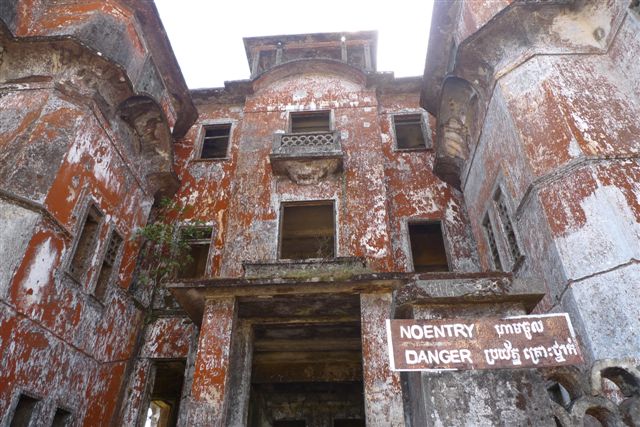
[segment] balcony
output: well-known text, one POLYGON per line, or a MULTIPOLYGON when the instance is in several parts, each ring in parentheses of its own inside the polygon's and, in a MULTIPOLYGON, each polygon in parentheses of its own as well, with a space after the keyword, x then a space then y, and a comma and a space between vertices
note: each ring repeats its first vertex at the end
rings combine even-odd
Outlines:
POLYGON ((343 156, 340 141, 340 134, 337 130, 329 132, 315 132, 275 134, 272 151, 270 155, 271 164, 274 174, 287 176, 293 181, 299 184, 314 184, 325 177, 342 170, 343 156))

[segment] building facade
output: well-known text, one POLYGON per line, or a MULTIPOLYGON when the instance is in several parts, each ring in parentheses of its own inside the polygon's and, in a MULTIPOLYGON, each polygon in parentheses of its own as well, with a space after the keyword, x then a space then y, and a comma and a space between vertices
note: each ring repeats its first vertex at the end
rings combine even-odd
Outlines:
POLYGON ((424 77, 402 78, 376 70, 376 32, 304 34, 244 39, 251 78, 220 87, 188 91, 152 1, 124 0, 50 2, 9 0, 0 3, 0 303, 0 423, 15 426, 112 425, 213 426, 640 425, 640 310, 638 304, 640 230, 639 93, 640 9, 636 1, 436 1, 424 77), (531 313, 569 312, 585 359, 584 365, 566 368, 398 373, 389 367, 386 319, 490 318, 531 313), (161 220, 170 222, 185 251, 171 275, 157 282, 141 272, 163 260, 138 232, 161 220), (179 207, 161 218, 166 204, 179 207))

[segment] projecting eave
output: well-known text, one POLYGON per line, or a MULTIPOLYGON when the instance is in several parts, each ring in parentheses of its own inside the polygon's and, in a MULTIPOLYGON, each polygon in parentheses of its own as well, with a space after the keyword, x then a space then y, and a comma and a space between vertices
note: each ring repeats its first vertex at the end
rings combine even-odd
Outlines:
POLYGON ((268 36, 248 37, 243 38, 247 60, 250 66, 255 51, 263 49, 275 49, 278 45, 287 46, 297 46, 299 47, 310 44, 325 43, 340 43, 343 36, 349 41, 365 42, 369 44, 371 52, 372 69, 375 69, 376 65, 377 39, 377 31, 360 31, 358 32, 344 32, 322 33, 283 35, 268 36))
POLYGON ((303 279, 297 278, 227 278, 183 281, 168 284, 167 287, 182 307, 196 324, 200 324, 207 299, 235 297, 241 302, 249 299, 267 301, 272 298, 294 298, 306 296, 313 298, 349 296, 369 293, 394 292, 397 308, 403 310, 411 305, 432 304, 451 304, 508 303, 519 304, 530 312, 544 296, 544 287, 541 281, 514 279, 511 274, 493 272, 489 273, 463 273, 444 272, 440 273, 368 273, 336 278, 318 276, 310 276, 303 279))

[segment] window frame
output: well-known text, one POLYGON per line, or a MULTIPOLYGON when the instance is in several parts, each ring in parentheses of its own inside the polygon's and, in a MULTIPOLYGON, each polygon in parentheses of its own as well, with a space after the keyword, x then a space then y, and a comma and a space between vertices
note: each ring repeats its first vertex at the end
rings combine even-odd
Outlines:
POLYGON ((230 153, 233 134, 235 126, 235 122, 232 120, 224 120, 208 121, 201 123, 198 138, 197 151, 196 149, 197 154, 193 160, 200 162, 212 162, 230 160, 230 153), (202 157, 206 136, 207 128, 223 127, 228 125, 229 131, 225 155, 221 157, 202 157))
POLYGON ((69 426, 73 426, 75 421, 76 421, 74 411, 70 408, 64 405, 62 405, 54 404, 53 411, 50 421, 52 426, 56 415, 59 410, 66 412, 68 417, 68 421, 67 425, 69 426))
POLYGON ((299 259, 283 258, 282 255, 282 244, 284 227, 284 211, 286 207, 305 206, 318 206, 331 204, 332 208, 333 230, 333 256, 327 259, 333 259, 338 257, 338 220, 337 215, 338 213, 336 199, 318 199, 316 200, 282 201, 280 203, 278 225, 278 234, 277 251, 276 255, 278 260, 285 260, 302 261, 318 259, 325 259, 323 258, 303 258, 299 259))
POLYGON ((407 239, 407 243, 410 266, 411 273, 422 274, 426 274, 426 272, 416 272, 415 267, 414 257, 411 239, 410 225, 429 224, 439 224, 443 242, 443 245, 447 262, 448 271, 436 272, 431 273, 438 273, 453 272, 450 254, 450 249, 448 244, 448 240, 444 223, 441 219, 408 218, 405 222, 405 228, 407 239))
MULTIPOLYGON (((38 394, 30 392, 26 390, 18 388, 14 393, 6 415, 8 417, 4 420, 7 426, 11 425, 16 413, 21 396, 25 396, 36 401, 34 405, 34 409, 29 420, 28 426, 30 427, 34 425, 35 421, 40 419, 42 415, 43 409, 45 406, 44 397, 38 394)), ((0 421, 2 421, 1 417, 0 421)))
POLYGON ((92 197, 84 205, 80 216, 82 220, 77 222, 73 238, 73 242, 66 261, 64 271, 72 280, 81 285, 86 284, 88 288, 92 287, 92 283, 87 283, 87 279, 94 279, 88 275, 94 265, 91 260, 95 255, 97 251, 101 249, 100 237, 103 231, 104 226, 106 222, 106 216, 104 212, 92 197), (95 238, 92 244, 91 254, 88 257, 87 264, 83 266, 83 270, 79 275, 74 270, 74 261, 87 220, 91 214, 92 208, 98 213, 99 217, 98 225, 95 234, 95 238))
POLYGON ((432 150, 432 143, 430 133, 430 128, 428 124, 428 120, 425 116, 425 111, 409 111, 405 112, 391 113, 391 130, 393 142, 393 150, 397 152, 417 152, 432 150), (419 116, 420 120, 420 127, 424 144, 424 146, 403 148, 398 146, 398 143, 396 118, 403 116, 419 116))
POLYGON ((125 240, 122 233, 119 232, 115 225, 111 225, 101 251, 98 264, 99 268, 96 270, 91 289, 91 295, 102 304, 104 304, 108 291, 119 269, 124 248, 125 240), (110 266, 111 271, 106 279, 104 287, 104 292, 101 296, 96 295, 102 271, 105 266, 107 253, 114 237, 116 236, 120 239, 112 265, 110 266))
POLYGON ((193 245, 208 245, 207 255, 204 270, 200 276, 190 277, 182 277, 182 274, 180 270, 175 271, 175 279, 180 280, 192 280, 207 277, 208 274, 211 267, 211 252, 213 244, 212 245, 214 234, 214 226, 205 224, 199 225, 193 225, 186 223, 182 223, 177 229, 175 239, 182 238, 181 233, 183 233, 184 229, 188 227, 192 227, 196 229, 206 229, 210 231, 208 239, 185 239, 185 241, 190 247, 193 245))
MULTIPOLYGON (((481 225, 485 243, 491 252, 489 239, 484 225, 487 218, 488 218, 493 230, 496 248, 502 269, 498 271, 510 272, 514 272, 518 270, 524 262, 526 256, 522 246, 519 232, 515 226, 514 216, 511 198, 507 196, 502 184, 496 184, 493 189, 491 198, 487 201, 487 204, 481 225), (518 255, 515 258, 509 239, 507 227, 510 228, 513 234, 518 255), (506 219, 501 215, 499 205, 502 200, 506 210, 506 219), (510 224, 505 224, 506 220, 510 224)), ((497 267, 494 262, 492 254, 486 253, 489 258, 489 265, 493 268, 497 267)))
POLYGON ((287 129, 287 133, 294 134, 302 134, 325 133, 329 133, 334 131, 334 115, 332 109, 320 109, 318 110, 290 111, 288 117, 287 129), (294 132, 293 129, 293 122, 295 116, 311 116, 315 114, 319 115, 324 113, 328 114, 328 131, 316 131, 294 132))

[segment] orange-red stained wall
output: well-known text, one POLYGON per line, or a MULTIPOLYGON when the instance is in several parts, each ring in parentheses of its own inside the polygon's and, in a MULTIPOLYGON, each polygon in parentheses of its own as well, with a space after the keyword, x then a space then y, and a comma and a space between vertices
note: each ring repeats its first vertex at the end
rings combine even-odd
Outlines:
POLYGON ((429 171, 433 156, 432 150, 396 152, 391 119, 393 114, 422 112, 418 105, 418 90, 403 90, 387 94, 366 85, 352 74, 312 69, 298 74, 292 71, 281 76, 263 76, 254 83, 254 93, 247 96, 245 103, 226 104, 203 96, 197 102, 200 113, 199 121, 177 147, 176 157, 182 185, 176 198, 193 209, 184 219, 196 219, 212 224, 214 232, 209 271, 210 276, 234 277, 242 276, 242 261, 272 261, 278 258, 279 213, 282 202, 313 200, 334 200, 337 214, 337 256, 365 257, 374 271, 410 271, 411 265, 406 223, 409 219, 442 220, 451 267, 457 271, 474 271, 477 267, 474 242, 466 225, 466 215, 458 194, 429 171), (344 159, 344 171, 322 179, 317 184, 300 185, 285 176, 274 176, 269 159, 274 133, 288 131, 289 112, 332 109, 335 129, 340 132, 344 159), (229 159, 198 160, 203 124, 233 122, 229 159))

